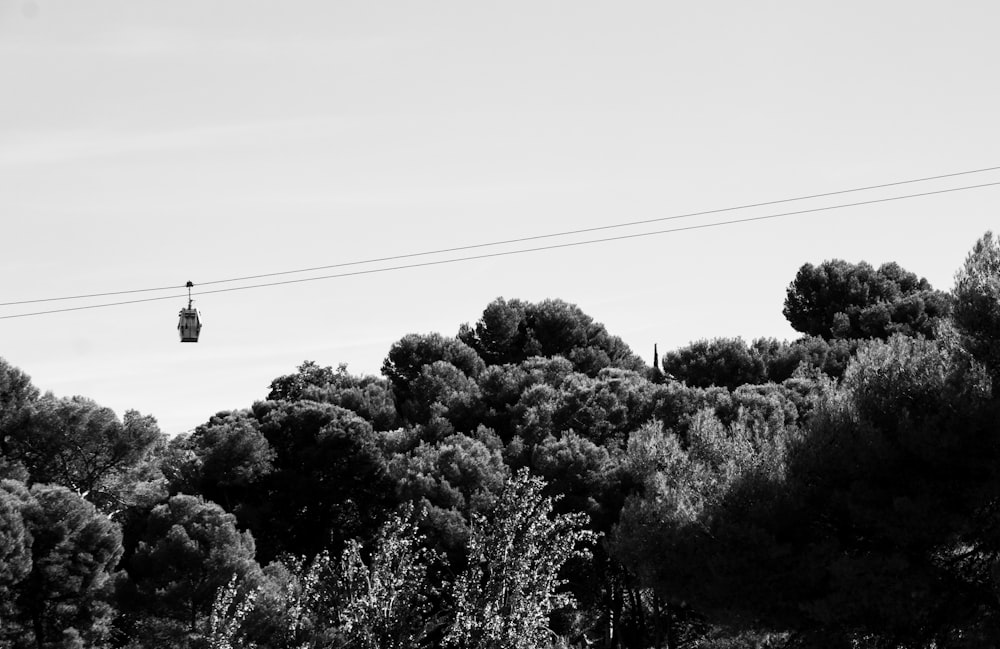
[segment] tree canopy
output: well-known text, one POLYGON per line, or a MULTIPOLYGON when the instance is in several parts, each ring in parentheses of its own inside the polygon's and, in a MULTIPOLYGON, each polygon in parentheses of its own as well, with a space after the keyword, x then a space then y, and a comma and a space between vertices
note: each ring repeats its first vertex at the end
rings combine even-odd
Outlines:
POLYGON ((802 267, 788 288, 784 314, 803 335, 797 340, 705 338, 663 353, 649 369, 624 343, 576 306, 556 299, 536 303, 499 297, 457 335, 408 333, 390 347, 378 377, 308 361, 272 381, 259 402, 209 415, 192 433, 166 438, 149 415, 114 412, 85 397, 42 394, 23 371, 0 362, 0 648, 72 648, 298 649, 304 647, 562 647, 702 649, 727 647, 919 649, 992 646, 1000 635, 1000 447, 996 435, 1000 411, 1000 243, 988 232, 973 247, 948 295, 892 262, 878 267, 835 260, 802 267))
POLYGON ((834 258, 816 266, 809 263, 802 266, 788 288, 783 312, 791 325, 800 332, 825 338, 886 338, 894 333, 932 337, 936 323, 950 313, 951 302, 948 295, 934 290, 927 281, 893 263, 885 263, 877 269, 865 262, 854 264, 834 258))
POLYGON ((573 363, 574 369, 592 376, 605 367, 618 367, 637 370, 645 367, 621 339, 608 333, 603 325, 596 322, 575 305, 554 299, 533 303, 499 298, 487 306, 481 317, 474 326, 462 325, 458 337, 478 353, 488 365, 498 365, 522 362, 534 356, 548 357, 561 356, 573 363))

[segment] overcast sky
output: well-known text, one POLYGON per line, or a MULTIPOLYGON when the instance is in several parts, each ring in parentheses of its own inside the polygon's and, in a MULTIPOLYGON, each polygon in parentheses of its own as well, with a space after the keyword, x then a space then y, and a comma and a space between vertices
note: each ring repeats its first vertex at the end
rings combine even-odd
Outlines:
MULTIPOLYGON (((195 284, 198 292, 640 233, 998 181, 999 172, 516 244, 229 283, 212 282, 666 217, 1000 165, 998 2, 905 0, 632 2, 518 1, 0 0, 0 302, 195 284)), ((205 324, 199 344, 178 343, 177 311, 186 304, 184 289, 0 307, 0 316, 149 297, 172 298, 123 306, 0 320, 0 356, 29 374, 40 389, 154 415, 168 434, 189 430, 219 410, 247 407, 267 394, 268 383, 306 360, 376 374, 391 344, 409 332, 454 334, 497 296, 535 301, 551 297, 575 303, 646 358, 701 338, 724 336, 795 338, 781 314, 785 289, 803 263, 835 258, 902 265, 946 290, 975 240, 995 224, 1000 187, 968 191, 524 254, 196 296, 205 324)))

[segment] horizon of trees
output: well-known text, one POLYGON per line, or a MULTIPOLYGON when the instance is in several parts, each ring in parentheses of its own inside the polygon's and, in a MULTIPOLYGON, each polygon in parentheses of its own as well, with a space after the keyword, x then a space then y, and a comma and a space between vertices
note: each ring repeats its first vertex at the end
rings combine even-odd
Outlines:
POLYGON ((652 367, 578 307, 554 298, 535 303, 499 297, 454 335, 408 333, 390 347, 379 376, 359 376, 311 361, 272 381, 267 395, 244 409, 217 412, 189 434, 167 438, 152 417, 130 410, 121 417, 89 399, 40 393, 27 374, 0 359, 0 648, 180 647, 553 648, 907 647, 981 647, 1000 638, 1000 447, 995 381, 1000 375, 1000 242, 989 232, 975 244, 947 294, 892 262, 878 267, 839 260, 803 265, 788 287, 783 314, 802 336, 795 340, 715 338, 667 351, 652 367))

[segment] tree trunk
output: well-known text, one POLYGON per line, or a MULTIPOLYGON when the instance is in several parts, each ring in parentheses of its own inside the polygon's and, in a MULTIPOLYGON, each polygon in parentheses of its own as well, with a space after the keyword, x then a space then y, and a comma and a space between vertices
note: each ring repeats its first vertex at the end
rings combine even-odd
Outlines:
POLYGON ((610 646, 614 649, 620 649, 622 645, 621 632, 624 604, 624 600, 622 590, 623 586, 618 579, 614 579, 612 585, 612 599, 610 631, 610 646))

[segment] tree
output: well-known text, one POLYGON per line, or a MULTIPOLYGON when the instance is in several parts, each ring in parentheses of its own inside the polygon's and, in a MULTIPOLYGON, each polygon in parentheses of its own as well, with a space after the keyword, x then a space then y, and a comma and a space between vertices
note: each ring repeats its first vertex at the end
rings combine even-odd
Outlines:
POLYGON ((362 649, 415 649, 431 646, 430 636, 442 622, 431 608, 432 587, 428 579, 428 565, 435 560, 432 554, 420 548, 421 537, 412 518, 412 507, 404 507, 400 513, 395 514, 380 528, 368 561, 364 561, 362 544, 355 540, 349 541, 342 554, 337 575, 336 597, 338 601, 336 615, 332 616, 337 622, 338 646, 362 649))
POLYGON ((246 593, 239 593, 239 576, 235 573, 226 586, 218 590, 214 599, 206 634, 209 646, 213 649, 239 649, 242 645, 241 633, 247 617, 252 610, 260 592, 260 588, 255 588, 246 593))
POLYGON ((872 342, 861 349, 845 374, 841 388, 828 398, 789 455, 789 488, 800 504, 795 516, 807 534, 799 538, 798 550, 815 568, 810 597, 798 604, 829 632, 878 634, 898 644, 935 642, 946 645, 996 611, 994 595, 983 592, 983 584, 992 582, 992 558, 998 550, 994 521, 997 486, 994 413, 988 376, 950 337, 929 341, 896 336, 885 342, 872 342))
POLYGON ((375 430, 389 430, 399 425, 399 417, 396 411, 391 384, 384 378, 373 376, 353 376, 347 370, 347 365, 341 364, 335 371, 330 367, 321 367, 310 360, 300 365, 296 374, 283 376, 272 381, 268 400, 283 401, 309 400, 336 405, 352 411, 371 423, 375 430))
POLYGON ((322 367, 313 361, 304 361, 297 369, 296 373, 279 377, 273 380, 270 385, 270 391, 266 400, 277 401, 281 400, 292 401, 304 399, 306 391, 312 388, 324 388, 333 383, 335 376, 332 366, 322 367))
POLYGON ((499 420, 509 432, 507 436, 516 435, 529 445, 536 444, 548 436, 572 430, 600 445, 605 445, 624 440, 630 430, 635 429, 651 417, 656 406, 656 396, 659 388, 639 372, 609 367, 598 372, 595 378, 578 372, 559 375, 557 382, 541 381, 527 374, 520 384, 525 386, 516 401, 505 406, 506 416, 499 420))
POLYGON ((23 484, 8 480, 0 483, 0 490, 4 495, 9 522, 7 538, 15 542, 5 552, 13 561, 4 571, 10 580, 8 588, 13 596, 7 600, 8 616, 3 620, 2 637, 23 641, 30 638, 37 648, 60 646, 59 642, 73 636, 81 645, 100 646, 107 640, 114 611, 111 604, 116 565, 122 552, 121 535, 117 527, 90 503, 64 487, 52 485, 35 485, 29 491, 23 484), (25 575, 22 552, 17 551, 18 538, 30 556, 30 569, 25 575), (17 525, 14 508, 19 510, 21 525, 17 525))
POLYGON ((466 431, 474 430, 481 419, 481 403, 479 387, 475 381, 449 362, 441 360, 423 366, 419 375, 407 386, 411 397, 400 405, 401 414, 411 423, 425 425, 432 424, 438 435, 451 433, 455 430, 466 431))
POLYGON ((272 470, 255 482, 246 499, 236 509, 243 523, 253 531, 262 559, 268 561, 285 552, 312 557, 325 549, 337 553, 348 538, 368 538, 397 503, 394 483, 388 476, 385 463, 370 424, 352 412, 336 406, 308 401, 292 402, 259 402, 252 407, 262 433, 273 451, 272 470))
POLYGON ((152 509, 137 549, 129 561, 128 571, 130 579, 125 595, 131 603, 136 621, 134 631, 156 640, 163 646, 177 646, 183 639, 200 637, 204 632, 217 592, 227 584, 234 574, 243 579, 251 577, 258 569, 254 559, 255 548, 252 535, 237 530, 235 517, 217 505, 189 495, 177 495, 152 509))
POLYGON ((886 338, 894 333, 917 336, 933 337, 936 323, 950 314, 950 301, 946 294, 933 290, 927 281, 893 263, 884 264, 877 270, 865 262, 854 264, 841 260, 829 260, 817 267, 807 263, 800 268, 795 278, 788 288, 783 313, 797 331, 826 338, 886 338))
POLYGON ((644 370, 645 365, 620 338, 610 335, 602 324, 596 322, 575 305, 552 299, 534 303, 499 298, 487 306, 476 326, 463 325, 458 335, 460 339, 474 349, 489 364, 519 363, 534 356, 552 357, 562 356, 572 362, 576 370, 592 376, 605 367, 617 367, 638 371, 644 370))
POLYGON ((760 597, 766 591, 786 592, 783 576, 801 565, 788 562, 775 531, 769 527, 775 509, 781 505, 789 434, 783 427, 759 426, 741 412, 731 424, 722 422, 711 409, 703 409, 692 419, 683 444, 681 439, 650 426, 632 434, 622 463, 640 489, 627 498, 611 543, 612 554, 671 606, 687 603, 722 620, 744 620, 776 613, 760 597), (753 607, 753 614, 746 614, 743 607, 753 607))
POLYGON ((1000 241, 995 238, 992 232, 988 232, 975 243, 964 265, 956 275, 954 319, 955 325, 962 337, 962 343, 976 359, 987 367, 995 383, 1000 376, 1000 241))
POLYGON ((396 390, 405 390, 407 384, 418 377, 423 367, 438 361, 445 361, 452 364, 467 376, 474 378, 478 376, 486 366, 473 349, 459 339, 447 337, 435 333, 424 335, 410 334, 393 344, 387 357, 383 363, 382 372, 389 380, 396 390))
POLYGON ((468 516, 478 509, 484 500, 489 502, 500 492, 509 475, 502 453, 503 444, 489 429, 478 429, 473 436, 458 433, 434 443, 422 443, 407 454, 396 456, 392 461, 392 473, 406 498, 414 500, 425 499, 439 507, 456 510, 468 516))
MULTIPOLYGON (((738 422, 754 431, 788 429, 801 425, 814 409, 816 400, 829 386, 829 379, 809 378, 793 378, 779 384, 742 385, 731 391, 721 387, 693 388, 673 381, 659 386, 651 398, 654 403, 651 419, 678 438, 682 448, 690 442, 690 431, 696 419, 708 412, 727 427, 738 422)), ((629 432, 639 429, 636 425, 629 432)))
POLYGON ((864 340, 837 338, 826 340, 821 337, 807 335, 790 343, 777 341, 773 339, 759 339, 752 342, 751 351, 763 367, 766 381, 780 383, 799 374, 807 374, 811 372, 821 372, 833 378, 841 378, 851 357, 864 340))
POLYGON ((332 646, 337 638, 335 562, 327 552, 321 552, 308 561, 303 557, 287 554, 267 565, 259 581, 254 585, 237 582, 235 589, 228 588, 216 596, 216 608, 220 607, 220 599, 228 598, 227 591, 236 590, 233 600, 238 602, 240 591, 245 598, 253 597, 253 605, 243 619, 239 619, 240 604, 230 608, 217 625, 230 630, 227 635, 240 641, 247 646, 303 649, 332 646))
POLYGON ((508 440, 513 436, 516 422, 524 406, 518 402, 532 389, 539 386, 550 391, 556 389, 569 376, 574 373, 572 362, 560 356, 551 358, 533 357, 517 364, 495 365, 488 367, 480 377, 478 382, 482 396, 483 408, 483 423, 496 431, 502 439, 508 440))
POLYGON ((485 364, 475 350, 459 339, 446 337, 436 333, 426 335, 410 334, 393 344, 382 366, 382 373, 391 383, 397 406, 404 417, 420 412, 420 408, 428 405, 419 393, 414 393, 414 387, 424 372, 426 367, 441 361, 451 365, 459 373, 469 379, 475 380, 485 368, 485 364))
POLYGON ((14 600, 17 585, 28 575, 32 568, 31 547, 33 540, 26 526, 21 510, 28 498, 20 484, 13 481, 7 481, 6 485, 0 486, 0 638, 7 638, 11 630, 3 622, 12 619, 19 613, 14 600))
POLYGON ((112 410, 83 397, 58 398, 48 394, 32 403, 23 423, 6 435, 6 454, 26 467, 32 483, 53 483, 62 485, 84 496, 106 511, 112 511, 120 504, 122 476, 140 463, 159 440, 161 434, 154 418, 130 410, 125 413, 124 421, 119 420, 112 410))
POLYGON ((572 598, 561 590, 559 572, 564 563, 578 551, 581 544, 595 540, 595 534, 584 529, 584 514, 552 515, 553 500, 542 496, 545 482, 522 469, 508 484, 489 515, 475 515, 469 546, 469 567, 455 580, 454 591, 456 616, 444 639, 444 646, 468 649, 524 649, 550 646, 554 635, 549 628, 549 616, 554 610, 572 605, 572 598))
POLYGON ((0 357, 0 471, 8 461, 12 461, 10 444, 7 437, 21 428, 28 414, 31 405, 38 399, 39 391, 32 383, 30 377, 19 369, 10 365, 0 357))
POLYGON ((254 486, 273 470, 274 451, 260 430, 259 422, 249 410, 231 412, 225 411, 212 416, 206 424, 198 426, 186 443, 195 455, 191 464, 186 470, 195 475, 189 475, 188 480, 207 498, 232 510, 247 499, 254 486))
POLYGON ((731 424, 707 410, 692 419, 684 445, 670 435, 656 441, 636 438, 628 453, 644 488, 627 502, 615 535, 614 552, 664 597, 687 601, 737 628, 763 627, 793 632, 806 646, 841 647, 869 636, 888 646, 948 646, 997 631, 995 558, 1000 552, 1000 531, 996 525, 998 485, 994 406, 986 373, 950 337, 928 340, 896 335, 886 341, 872 341, 860 349, 837 388, 828 387, 803 427, 788 426, 777 405, 762 404, 764 418, 740 408, 731 424))
POLYGON ((405 505, 379 528, 370 548, 353 539, 348 541, 337 560, 324 551, 309 561, 287 555, 269 565, 257 585, 242 584, 237 576, 217 592, 210 627, 215 649, 231 649, 236 646, 361 648, 366 649, 413 649, 436 646, 432 638, 442 623, 442 614, 433 607, 437 587, 428 579, 428 569, 438 562, 436 554, 423 548, 412 505, 405 505))
MULTIPOLYGON (((570 591, 580 607, 572 612, 562 612, 554 622, 562 633, 575 636, 585 634, 592 640, 599 636, 607 646, 659 646, 663 642, 656 642, 655 605, 639 591, 637 581, 608 553, 606 544, 597 544, 591 555, 570 559, 562 569, 570 591), (650 644, 642 644, 643 638, 648 639, 650 644)), ((602 446, 570 430, 558 436, 550 435, 532 448, 530 459, 531 470, 547 481, 546 493, 557 496, 553 509, 558 513, 581 512, 587 514, 588 528, 603 535, 609 533, 618 521, 626 494, 633 490, 630 477, 622 468, 617 445, 602 446)))
POLYGON ((546 480, 551 492, 559 495, 559 503, 561 511, 577 511, 587 513, 592 521, 610 525, 610 521, 617 517, 617 511, 606 511, 607 504, 612 506, 615 499, 611 492, 618 486, 612 478, 613 466, 610 454, 607 449, 572 431, 568 431, 557 438, 549 435, 532 449, 531 464, 533 471, 546 480))
POLYGON ((404 499, 417 504, 425 513, 420 519, 420 526, 430 545, 446 552, 455 566, 465 562, 465 548, 470 533, 468 522, 474 513, 488 511, 511 474, 503 459, 503 444, 489 429, 480 429, 472 436, 458 433, 433 443, 424 442, 405 454, 398 454, 390 461, 390 471, 404 499))
POLYGON ((740 385, 765 382, 765 368, 759 357, 755 355, 741 338, 717 338, 712 340, 703 340, 692 343, 686 347, 665 354, 662 363, 663 370, 666 375, 694 387, 722 386, 732 389, 740 385))
POLYGON ((458 338, 475 349, 488 365, 499 365, 516 363, 525 360, 524 352, 528 339, 526 320, 526 313, 529 305, 519 300, 506 300, 501 297, 488 304, 474 328, 467 325, 462 325, 458 338))

